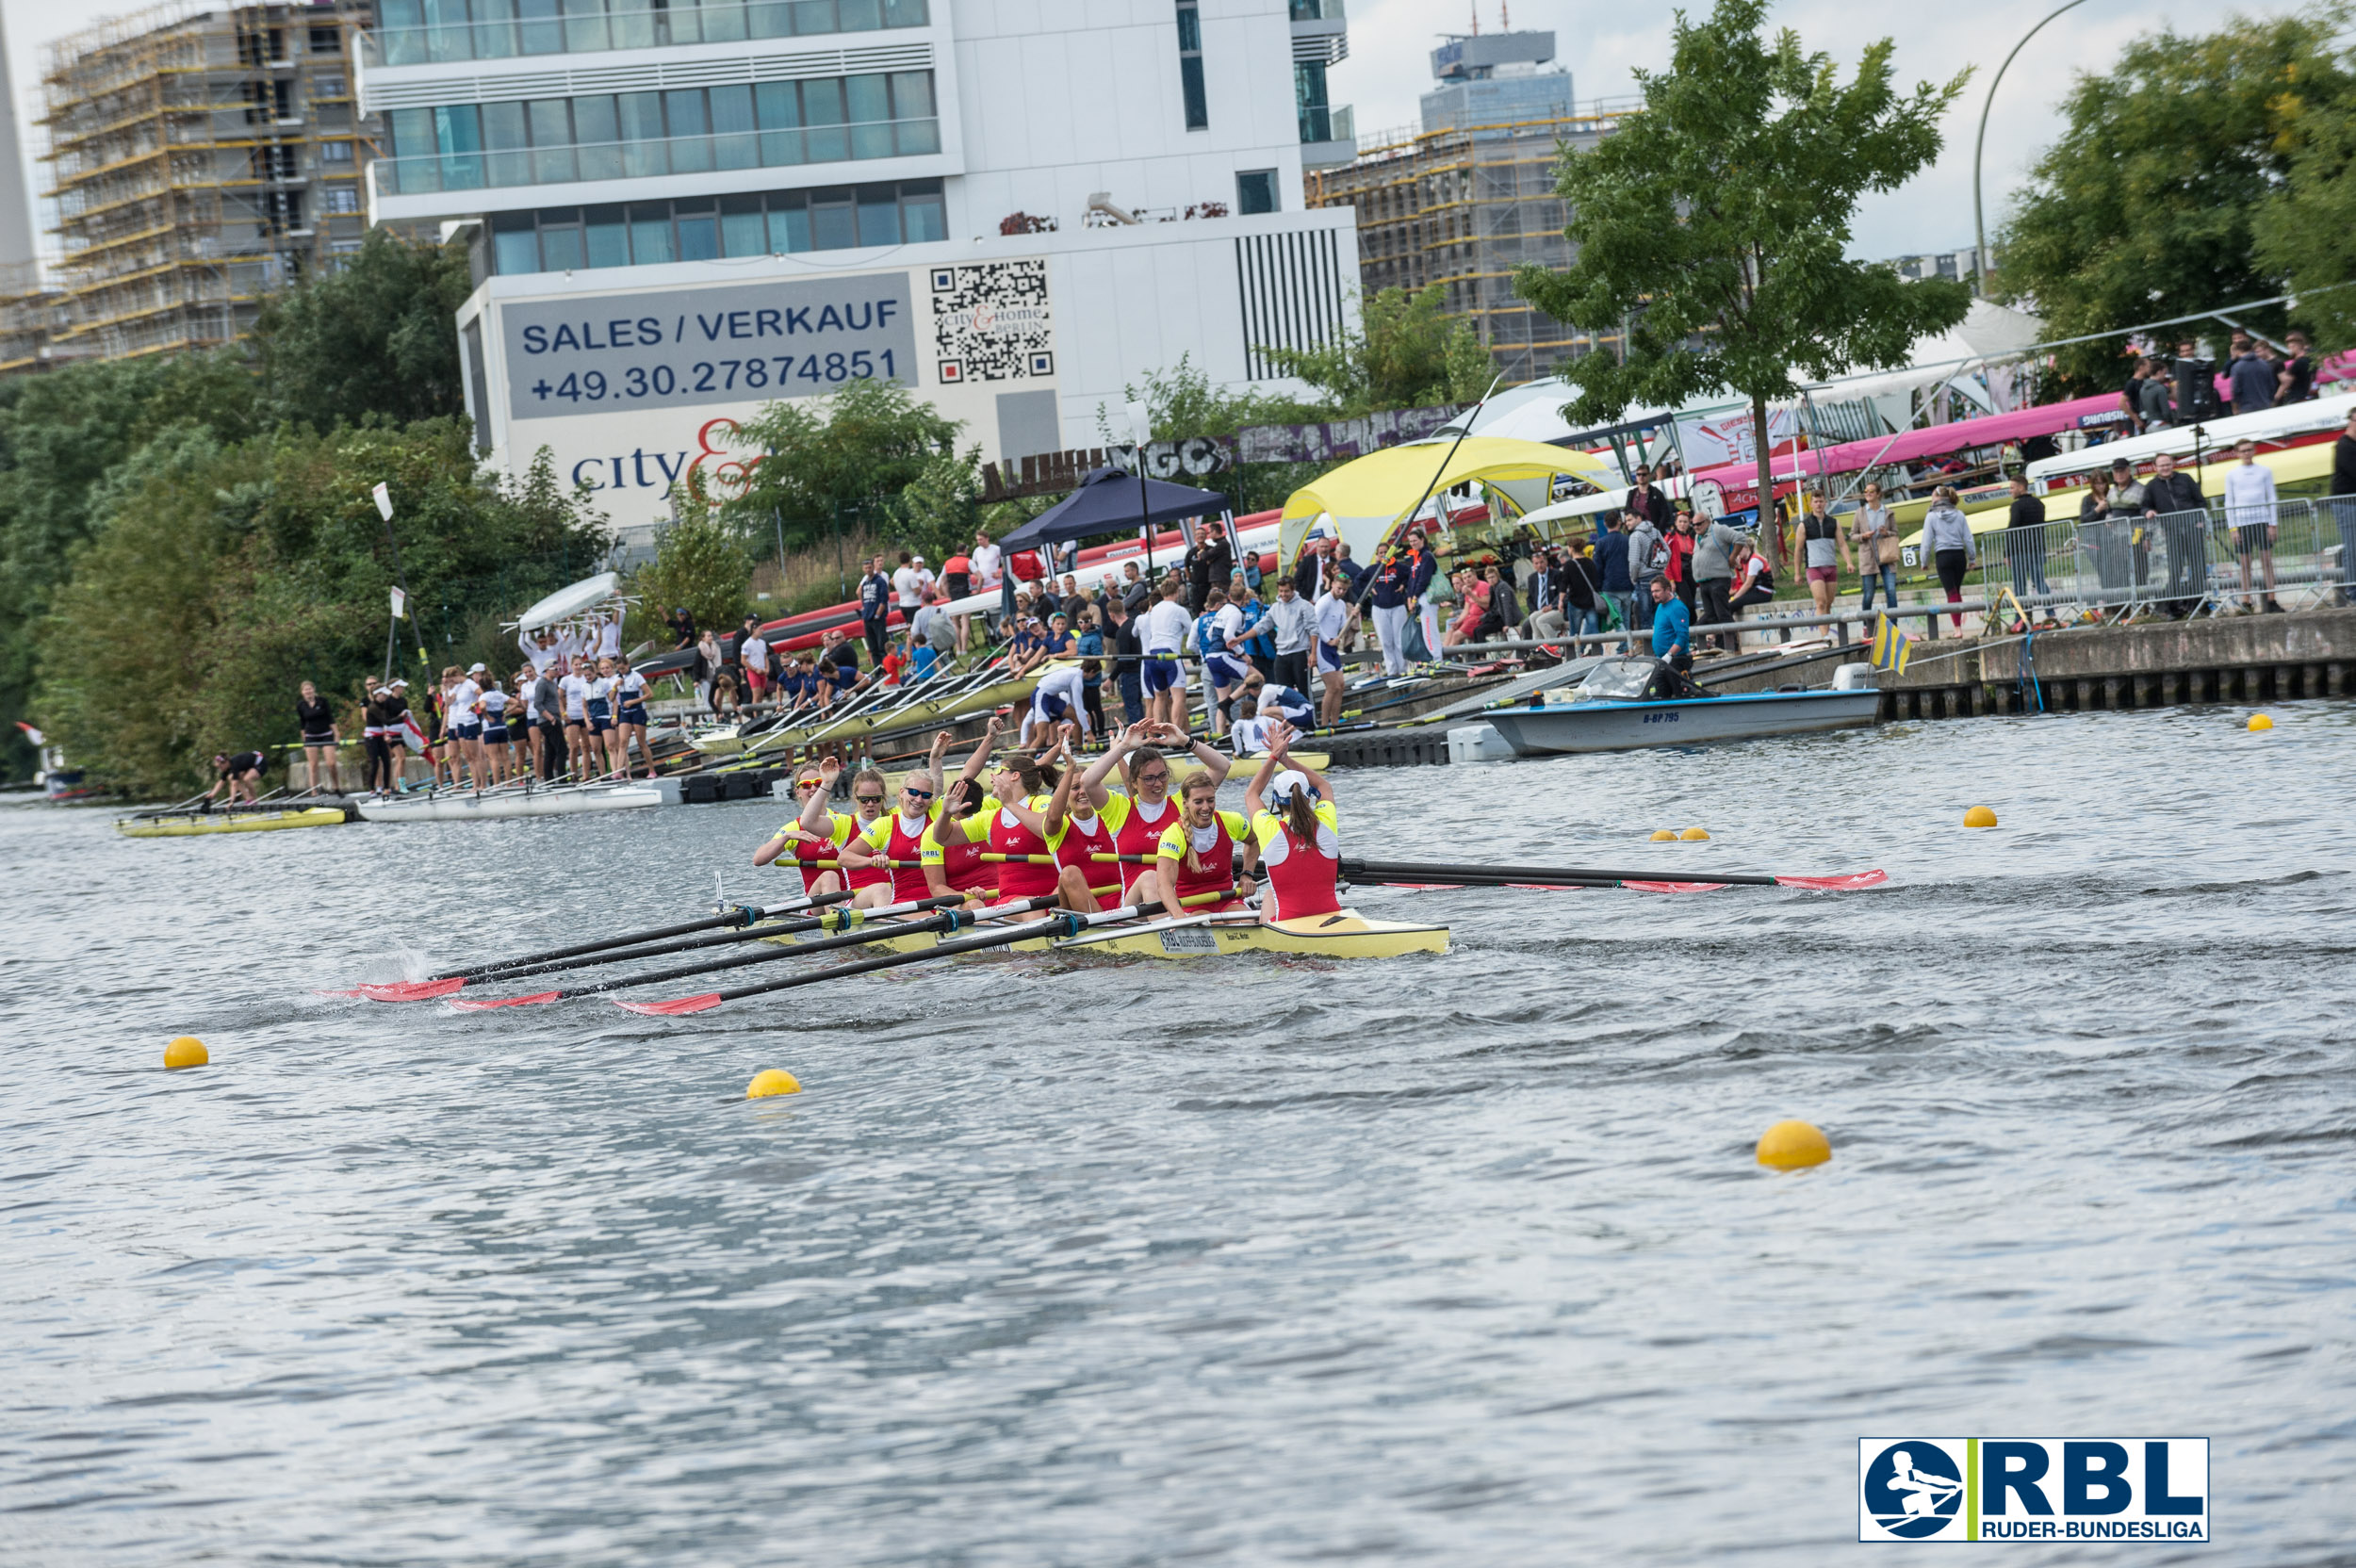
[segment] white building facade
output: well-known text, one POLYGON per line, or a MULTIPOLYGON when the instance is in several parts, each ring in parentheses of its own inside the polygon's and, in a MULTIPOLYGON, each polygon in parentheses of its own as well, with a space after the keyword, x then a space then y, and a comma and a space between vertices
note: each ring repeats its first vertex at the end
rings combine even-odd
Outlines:
POLYGON ((741 478, 734 425, 777 398, 825 395, 857 375, 897 379, 965 427, 964 440, 998 460, 1104 442, 1098 411, 1183 355, 1218 384, 1278 383, 1264 349, 1318 347, 1356 321, 1357 249, 1350 212, 1303 207, 1302 159, 1332 155, 1321 68, 1345 47, 1335 0, 381 0, 379 27, 360 47, 359 95, 388 129, 371 175, 371 220, 468 232, 480 285, 458 316, 471 411, 483 444, 514 471, 548 447, 564 480, 596 485, 626 525, 660 511, 672 483, 741 478))

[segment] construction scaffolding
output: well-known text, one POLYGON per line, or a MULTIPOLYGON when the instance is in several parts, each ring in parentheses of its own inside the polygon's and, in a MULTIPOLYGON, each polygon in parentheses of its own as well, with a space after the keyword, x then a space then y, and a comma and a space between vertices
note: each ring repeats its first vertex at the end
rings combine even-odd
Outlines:
POLYGON ((1354 162, 1304 176, 1309 206, 1350 205, 1356 212, 1363 286, 1368 295, 1394 286, 1413 293, 1435 286, 1447 288, 1446 315, 1471 320, 1509 385, 1540 379, 1568 361, 1600 350, 1621 351, 1622 334, 1577 331, 1534 309, 1513 291, 1513 272, 1521 264, 1563 269, 1571 260, 1563 204, 1556 190, 1556 164, 1563 147, 1589 148, 1620 122, 1617 114, 1587 114, 1559 119, 1396 134, 1363 149, 1354 162))
POLYGON ((227 343, 250 326, 263 296, 359 246, 366 225, 363 173, 375 150, 376 127, 358 114, 348 51, 371 12, 360 0, 206 8, 188 0, 168 3, 104 23, 48 46, 43 75, 49 190, 63 258, 58 266, 59 324, 46 344, 53 357, 119 357, 227 343))

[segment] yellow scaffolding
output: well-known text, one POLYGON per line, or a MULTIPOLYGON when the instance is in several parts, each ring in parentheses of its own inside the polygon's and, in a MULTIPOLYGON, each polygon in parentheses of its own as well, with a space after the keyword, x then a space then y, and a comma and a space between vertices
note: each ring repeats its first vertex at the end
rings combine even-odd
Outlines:
MULTIPOLYGON (((351 97, 351 41, 369 19, 366 0, 336 0, 332 7, 264 2, 210 8, 199 0, 171 1, 105 21, 49 45, 43 62, 45 153, 61 259, 57 288, 46 293, 49 357, 117 357, 228 342, 249 327, 261 297, 359 241, 358 201, 327 201, 333 182, 351 181, 356 193, 374 138, 351 97), (323 144, 353 141, 350 158, 324 159, 323 144)), ((11 337, 0 346, 0 372, 21 366, 11 337)))
POLYGON ((1556 163, 1564 145, 1591 145, 1616 126, 1617 115, 1580 116, 1428 131, 1369 148, 1350 164, 1308 173, 1305 182, 1309 206, 1351 206, 1356 212, 1363 287, 1368 294, 1395 286, 1412 293, 1436 286, 1447 289, 1446 315, 1470 320, 1510 385, 1546 376, 1566 361, 1598 351, 1619 351, 1622 335, 1576 331, 1538 311, 1513 292, 1513 275, 1521 264, 1561 269, 1570 262, 1563 207, 1555 188, 1556 163))

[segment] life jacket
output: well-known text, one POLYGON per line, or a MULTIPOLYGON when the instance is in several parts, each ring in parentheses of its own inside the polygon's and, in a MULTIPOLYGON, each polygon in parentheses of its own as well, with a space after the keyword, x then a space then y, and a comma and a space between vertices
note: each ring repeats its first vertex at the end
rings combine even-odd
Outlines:
POLYGON ((1149 822, 1143 817, 1141 804, 1132 797, 1127 814, 1113 833, 1113 850, 1121 855, 1143 857, 1138 862, 1122 861, 1120 868, 1123 895, 1127 893, 1141 875, 1151 867, 1163 833, 1173 822, 1178 808, 1175 797, 1165 797, 1160 813, 1149 822))
MULTIPOLYGON (((998 888, 1002 899, 1016 900, 1052 895, 1058 888, 1058 867, 1012 861, 998 863, 998 888)), ((992 852, 1010 856, 1047 855, 1050 847, 1041 837, 1010 817, 1005 806, 991 802, 988 845, 992 852)), ((1045 797, 1036 797, 1024 803, 1032 809, 1043 811, 1048 803, 1045 797)))
POLYGON ((1337 912, 1341 908, 1335 891, 1339 861, 1339 841, 1333 825, 1320 819, 1314 839, 1302 841, 1281 813, 1273 813, 1279 831, 1266 841, 1260 862, 1264 878, 1264 910, 1270 921, 1337 912))
MULTIPOLYGON (((1113 834, 1101 816, 1091 816, 1088 830, 1084 832, 1075 818, 1067 817, 1062 835, 1054 848, 1059 866, 1077 868, 1090 886, 1105 886, 1114 879, 1104 874, 1112 867, 1092 859, 1096 854, 1112 854, 1117 852, 1113 834)), ((1096 908, 1104 908, 1104 894, 1096 897, 1096 908)))

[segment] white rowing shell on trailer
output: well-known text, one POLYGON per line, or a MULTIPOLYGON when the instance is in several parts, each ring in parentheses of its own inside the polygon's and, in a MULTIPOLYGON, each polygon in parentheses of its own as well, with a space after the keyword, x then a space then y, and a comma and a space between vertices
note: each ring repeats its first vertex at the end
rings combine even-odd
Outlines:
POLYGON ((531 790, 493 790, 481 792, 444 791, 431 794, 356 801, 355 808, 364 820, 381 822, 454 821, 559 815, 645 808, 679 802, 679 782, 675 778, 604 785, 570 786, 531 790))

